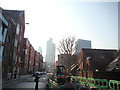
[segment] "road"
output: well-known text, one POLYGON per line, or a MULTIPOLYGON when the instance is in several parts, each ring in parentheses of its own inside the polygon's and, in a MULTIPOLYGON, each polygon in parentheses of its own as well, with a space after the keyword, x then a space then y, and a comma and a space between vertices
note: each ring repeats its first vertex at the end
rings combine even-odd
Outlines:
MULTIPOLYGON (((26 77, 23 79, 13 82, 8 84, 5 88, 9 90, 10 89, 18 89, 16 90, 21 89, 30 89, 34 90, 35 86, 36 83, 34 82, 35 76, 34 78, 31 74, 30 76, 26 77)), ((40 75, 39 83, 38 84, 38 88, 43 89, 45 89, 45 85, 46 86, 49 75, 47 74, 43 75, 40 75)))

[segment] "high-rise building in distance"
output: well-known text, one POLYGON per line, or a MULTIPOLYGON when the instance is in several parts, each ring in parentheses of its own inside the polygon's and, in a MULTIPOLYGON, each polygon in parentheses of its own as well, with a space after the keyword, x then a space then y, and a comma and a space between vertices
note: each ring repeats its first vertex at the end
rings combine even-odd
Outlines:
POLYGON ((54 66, 55 62, 55 45, 52 41, 52 38, 50 38, 47 42, 46 54, 45 61, 47 65, 51 67, 54 66))
POLYGON ((78 39, 75 43, 75 54, 78 55, 80 54, 80 50, 83 48, 91 48, 91 41, 89 40, 78 39))
POLYGON ((41 54, 42 54, 42 48, 39 46, 37 51, 41 54))

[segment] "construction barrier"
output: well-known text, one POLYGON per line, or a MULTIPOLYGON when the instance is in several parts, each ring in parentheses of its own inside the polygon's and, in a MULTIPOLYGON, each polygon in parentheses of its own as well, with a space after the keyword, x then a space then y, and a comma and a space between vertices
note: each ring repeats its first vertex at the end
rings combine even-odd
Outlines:
POLYGON ((54 81, 55 80, 55 76, 53 75, 49 78, 54 81))
POLYGON ((63 87, 62 86, 58 84, 54 81, 50 79, 49 78, 49 83, 48 81, 49 87, 51 90, 55 89, 59 90, 63 87))
POLYGON ((76 76, 71 76, 71 78, 79 81, 79 83, 83 83, 84 84, 82 81, 82 77, 76 76))
POLYGON ((94 80, 94 78, 88 78, 87 81, 88 81, 87 85, 91 87, 95 87, 94 80))
POLYGON ((107 80, 105 79, 94 79, 94 83, 97 88, 108 88, 109 84, 107 80))
POLYGON ((120 81, 112 80, 111 81, 110 79, 109 84, 110 89, 115 90, 120 90, 120 81))
POLYGON ((81 77, 80 80, 81 78, 81 83, 87 85, 88 81, 87 81, 86 77, 81 77))
MULTIPOLYGON (((78 80, 80 84, 82 84, 86 85, 90 87, 97 88, 109 89, 114 90, 120 90, 120 81, 113 80, 109 80, 109 83, 108 80, 104 79, 100 79, 90 78, 75 76, 71 76, 71 80, 72 79, 78 80)), ((57 84, 53 79, 53 76, 50 80, 49 78, 49 82, 50 88, 55 88, 59 89, 63 87, 62 86, 57 84)))
POLYGON ((97 79, 91 78, 81 77, 77 76, 77 78, 76 76, 72 76, 72 78, 76 78, 77 80, 79 79, 82 85, 83 84, 84 84, 90 87, 104 88, 108 88, 109 86, 109 84, 107 80, 105 79, 97 79))

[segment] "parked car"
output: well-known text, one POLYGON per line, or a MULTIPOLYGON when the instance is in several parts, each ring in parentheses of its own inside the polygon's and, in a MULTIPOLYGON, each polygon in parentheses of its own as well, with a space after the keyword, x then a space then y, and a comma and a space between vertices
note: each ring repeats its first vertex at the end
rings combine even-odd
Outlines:
POLYGON ((44 73, 45 72, 40 72, 40 75, 43 75, 44 73))
POLYGON ((43 72, 43 74, 47 74, 47 72, 43 72))
POLYGON ((33 76, 40 75, 40 72, 36 71, 37 72, 33 72, 33 76))

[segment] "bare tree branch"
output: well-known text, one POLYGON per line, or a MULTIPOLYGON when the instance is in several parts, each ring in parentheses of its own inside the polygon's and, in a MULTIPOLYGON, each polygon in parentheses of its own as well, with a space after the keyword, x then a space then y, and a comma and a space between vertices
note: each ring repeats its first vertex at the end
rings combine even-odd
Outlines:
POLYGON ((69 38, 61 39, 63 40, 59 42, 59 45, 58 50, 60 54, 71 54, 72 55, 74 51, 74 47, 75 39, 74 37, 67 37, 69 38))

